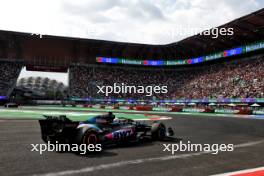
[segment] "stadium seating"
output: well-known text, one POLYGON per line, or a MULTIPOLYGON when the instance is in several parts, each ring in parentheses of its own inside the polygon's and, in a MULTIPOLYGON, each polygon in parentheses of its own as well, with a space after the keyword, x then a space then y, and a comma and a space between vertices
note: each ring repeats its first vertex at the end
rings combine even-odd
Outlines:
POLYGON ((21 70, 22 66, 21 64, 12 62, 0 62, 0 96, 9 96, 11 93, 16 84, 17 79, 21 70))
MULTIPOLYGON (((87 98, 105 98, 104 94, 97 94, 97 85, 102 86, 112 85, 115 83, 138 86, 139 85, 147 86, 152 85, 154 86, 159 85, 161 86, 166 85, 168 86, 168 94, 155 94, 156 99, 173 99, 188 98, 192 99, 213 98, 264 98, 264 66, 262 57, 257 58, 243 59, 238 60, 193 67, 192 68, 168 70, 154 69, 139 69, 124 67, 98 67, 72 66, 70 69, 70 92, 72 97, 87 98)), ((127 98, 152 99, 152 97, 146 97, 141 94, 110 94, 108 98, 127 98)))

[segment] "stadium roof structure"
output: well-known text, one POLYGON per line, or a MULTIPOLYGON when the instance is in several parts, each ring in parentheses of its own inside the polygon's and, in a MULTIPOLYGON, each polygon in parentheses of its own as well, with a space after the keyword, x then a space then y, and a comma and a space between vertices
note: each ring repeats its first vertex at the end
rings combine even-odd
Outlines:
MULTIPOLYGON (((198 34, 174 43, 162 45, 155 45, 131 43, 108 41, 103 40, 87 39, 66 37, 45 35, 45 39, 50 40, 55 40, 64 41, 65 43, 69 43, 76 48, 81 48, 85 47, 85 52, 89 54, 89 56, 94 57, 100 56, 103 57, 114 57, 136 59, 150 59, 155 60, 162 59, 171 60, 185 58, 196 57, 243 45, 259 41, 264 39, 264 9, 262 9, 242 17, 225 24, 217 27, 218 28, 234 28, 234 35, 230 36, 220 36, 217 38, 213 38, 213 36, 207 35, 202 35, 198 34)), ((10 37, 16 41, 24 41, 29 39, 32 40, 33 36, 29 37, 30 33, 25 33, 6 31, 1 30, 0 33, 0 47, 1 45, 1 41, 5 41, 10 37)))
POLYGON ((185 39, 178 42, 167 45, 166 46, 171 51, 175 51, 174 55, 178 54, 183 55, 188 52, 188 55, 195 56, 195 55, 199 56, 220 51, 223 50, 259 41, 264 39, 264 7, 263 9, 237 19, 216 28, 234 28, 234 35, 230 36, 223 36, 219 35, 219 37, 214 39, 212 36, 200 35, 196 35, 185 39))

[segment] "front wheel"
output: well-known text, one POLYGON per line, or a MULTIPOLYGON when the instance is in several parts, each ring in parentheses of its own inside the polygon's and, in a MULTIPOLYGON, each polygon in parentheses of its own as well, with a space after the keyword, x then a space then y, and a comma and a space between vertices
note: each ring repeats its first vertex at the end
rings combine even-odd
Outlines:
POLYGON ((153 123, 151 127, 151 135, 153 140, 164 140, 164 139, 166 136, 166 128, 164 124, 162 123, 153 123))

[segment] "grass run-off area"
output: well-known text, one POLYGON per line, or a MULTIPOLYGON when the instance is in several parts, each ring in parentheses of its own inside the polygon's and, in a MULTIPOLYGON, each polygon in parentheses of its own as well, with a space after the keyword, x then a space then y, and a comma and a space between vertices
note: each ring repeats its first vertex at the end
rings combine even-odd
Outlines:
MULTIPOLYGON (((97 115, 104 114, 101 112, 81 112, 61 111, 56 111, 52 110, 48 111, 44 110, 34 110, 16 109, 0 109, 0 119, 36 119, 36 120, 40 119, 44 119, 43 115, 52 115, 54 116, 65 115, 70 119, 74 121, 84 121, 88 119, 97 115)), ((148 120, 149 117, 143 114, 131 114, 119 113, 115 113, 116 117, 123 117, 132 119, 137 120, 148 120)))
POLYGON ((0 119, 44 119, 43 115, 52 115, 54 116, 65 115, 72 120, 77 121, 83 121, 95 116, 111 111, 118 117, 123 117, 132 119, 137 120, 148 120, 157 117, 158 114, 163 116, 178 115, 204 116, 220 116, 237 117, 241 117, 237 115, 225 114, 203 113, 169 112, 147 111, 124 110, 119 109, 115 110, 111 109, 98 109, 94 108, 72 107, 50 106, 22 106, 22 107, 11 109, 13 108, 0 108, 0 119))

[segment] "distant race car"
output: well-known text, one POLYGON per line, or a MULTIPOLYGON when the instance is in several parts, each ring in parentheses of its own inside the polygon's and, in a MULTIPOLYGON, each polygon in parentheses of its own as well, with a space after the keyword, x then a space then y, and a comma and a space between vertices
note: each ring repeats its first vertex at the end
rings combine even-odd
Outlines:
POLYGON ((93 145, 100 144, 103 146, 110 144, 117 144, 125 142, 126 143, 128 142, 139 141, 145 138, 153 140, 163 140, 167 137, 175 135, 172 128, 166 128, 164 124, 156 121, 149 125, 131 120, 126 118, 116 118, 110 111, 108 114, 96 116, 87 120, 88 121, 76 122, 72 121, 65 116, 43 116, 47 119, 39 120, 41 128, 42 138, 47 144, 48 140, 51 143, 76 144, 95 144, 93 145))

